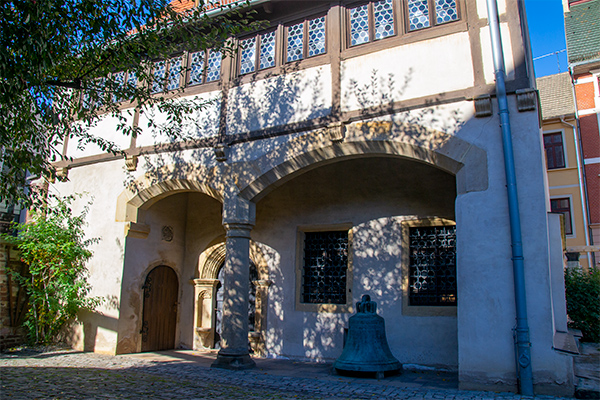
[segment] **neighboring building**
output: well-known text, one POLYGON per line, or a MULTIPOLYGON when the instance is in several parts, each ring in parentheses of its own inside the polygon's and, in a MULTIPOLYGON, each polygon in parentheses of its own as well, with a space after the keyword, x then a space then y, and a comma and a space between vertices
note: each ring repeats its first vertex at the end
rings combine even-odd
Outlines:
POLYGON ((575 109, 573 90, 570 74, 566 72, 560 74, 552 75, 536 79, 539 92, 542 114, 543 139, 546 155, 546 166, 548 174, 550 205, 551 211, 562 213, 564 217, 564 233, 566 240, 566 246, 567 258, 574 261, 578 260, 584 268, 590 268, 590 255, 589 251, 590 241, 588 226, 587 199, 587 193, 583 180, 583 169, 575 109))
MULTIPOLYGON (((600 0, 588 0, 570 1, 564 0, 565 22, 565 27, 569 68, 573 84, 576 101, 576 112, 578 132, 583 161, 583 179, 588 201, 589 244, 595 246, 596 251, 600 242, 600 91, 600 0)), ((592 262, 596 267, 600 266, 600 252, 591 253, 593 258, 592 262)))
MULTIPOLYGON (((344 329, 359 297, 369 292, 385 320, 390 349, 401 362, 457 369, 462 389, 516 390, 517 378, 513 333, 516 312, 506 182, 487 13, 485 1, 442 0, 320 1, 256 1, 251 2, 271 25, 263 31, 238 38, 240 50, 236 58, 223 58, 215 52, 190 52, 156 64, 155 76, 169 76, 168 89, 186 86, 183 95, 213 100, 194 125, 180 127, 189 140, 174 144, 129 104, 130 121, 143 131, 135 138, 123 138, 115 129, 117 121, 107 117, 91 132, 121 144, 127 155, 126 159, 89 147, 81 151, 74 142, 65 144, 66 160, 56 164, 68 181, 54 183, 49 190, 63 194, 88 192, 95 197, 89 215, 89 237, 101 237, 89 266, 93 294, 108 299, 97 312, 81 315, 84 323, 73 330, 74 345, 80 349, 119 354, 173 348, 219 348, 218 365, 249 366, 248 341, 256 355, 309 360, 333 360, 342 353, 344 329)), ((531 363, 536 393, 571 394, 573 390, 573 360, 555 349, 555 339, 567 331, 559 216, 550 213, 534 79, 522 0, 505 0, 499 8, 508 78, 507 83, 522 228, 532 360, 519 358, 519 365, 531 363)))

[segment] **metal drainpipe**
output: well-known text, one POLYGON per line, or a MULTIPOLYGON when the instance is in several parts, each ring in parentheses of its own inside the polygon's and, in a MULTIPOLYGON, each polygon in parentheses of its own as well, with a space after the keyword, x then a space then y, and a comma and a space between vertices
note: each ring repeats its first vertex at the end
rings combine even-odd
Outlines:
POLYGON ((505 71, 499 24, 499 18, 496 0, 487 0, 488 17, 495 71, 496 93, 498 101, 504 153, 505 171, 507 186, 511 239, 517 325, 515 330, 516 342, 517 368, 520 393, 527 396, 534 396, 531 362, 529 332, 527 314, 522 239, 514 160, 508 104, 505 85, 505 71))

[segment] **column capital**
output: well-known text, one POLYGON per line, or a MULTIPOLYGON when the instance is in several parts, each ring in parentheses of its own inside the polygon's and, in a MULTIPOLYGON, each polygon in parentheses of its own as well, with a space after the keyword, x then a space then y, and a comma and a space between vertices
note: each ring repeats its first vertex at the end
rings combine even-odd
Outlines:
POLYGON ((226 231, 226 238, 245 238, 250 239, 250 235, 251 231, 254 225, 249 223, 231 222, 233 223, 224 223, 223 225, 226 231))
POLYGON ((243 199, 237 196, 237 193, 225 192, 225 196, 223 206, 223 224, 227 230, 227 225, 245 224, 248 225, 253 226, 255 222, 255 204, 249 200, 243 199))

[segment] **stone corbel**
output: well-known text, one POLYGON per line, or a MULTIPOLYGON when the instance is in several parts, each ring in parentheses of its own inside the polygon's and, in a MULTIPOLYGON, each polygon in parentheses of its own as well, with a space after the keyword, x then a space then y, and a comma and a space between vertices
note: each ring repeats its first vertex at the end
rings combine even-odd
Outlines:
POLYGON ((329 138, 332 142, 340 142, 344 140, 345 136, 345 125, 341 122, 337 122, 332 124, 330 124, 326 129, 327 134, 328 132, 329 138))
POLYGON ((227 153, 228 147, 227 145, 223 143, 219 143, 214 147, 214 151, 216 159, 219 162, 223 162, 227 161, 227 153))
POLYGON ((536 109, 537 91, 533 89, 522 89, 516 90, 517 102, 517 107, 519 112, 532 111, 536 109))
POLYGON ((68 180, 68 174, 69 168, 67 167, 61 167, 56 170, 56 175, 57 179, 61 182, 64 182, 68 180))
POLYGON ((490 95, 482 95, 475 98, 474 101, 475 113, 475 117, 479 118, 491 116, 492 114, 492 103, 490 95))
POLYGON ((134 155, 127 155, 125 159, 125 164, 128 171, 135 171, 137 168, 138 160, 138 156, 134 155))

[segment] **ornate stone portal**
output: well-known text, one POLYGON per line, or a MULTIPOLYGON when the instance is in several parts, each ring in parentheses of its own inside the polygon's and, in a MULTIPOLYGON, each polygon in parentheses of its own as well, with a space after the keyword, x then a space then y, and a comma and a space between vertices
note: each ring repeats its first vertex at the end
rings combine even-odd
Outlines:
POLYGON ((363 295, 362 300, 356 303, 357 313, 349 319, 349 329, 347 339, 342 354, 333 365, 333 373, 346 371, 370 373, 375 373, 377 379, 383 378, 386 372, 399 372, 402 368, 400 362, 392 355, 387 342, 384 319, 376 314, 377 303, 370 300, 370 295, 363 295))

